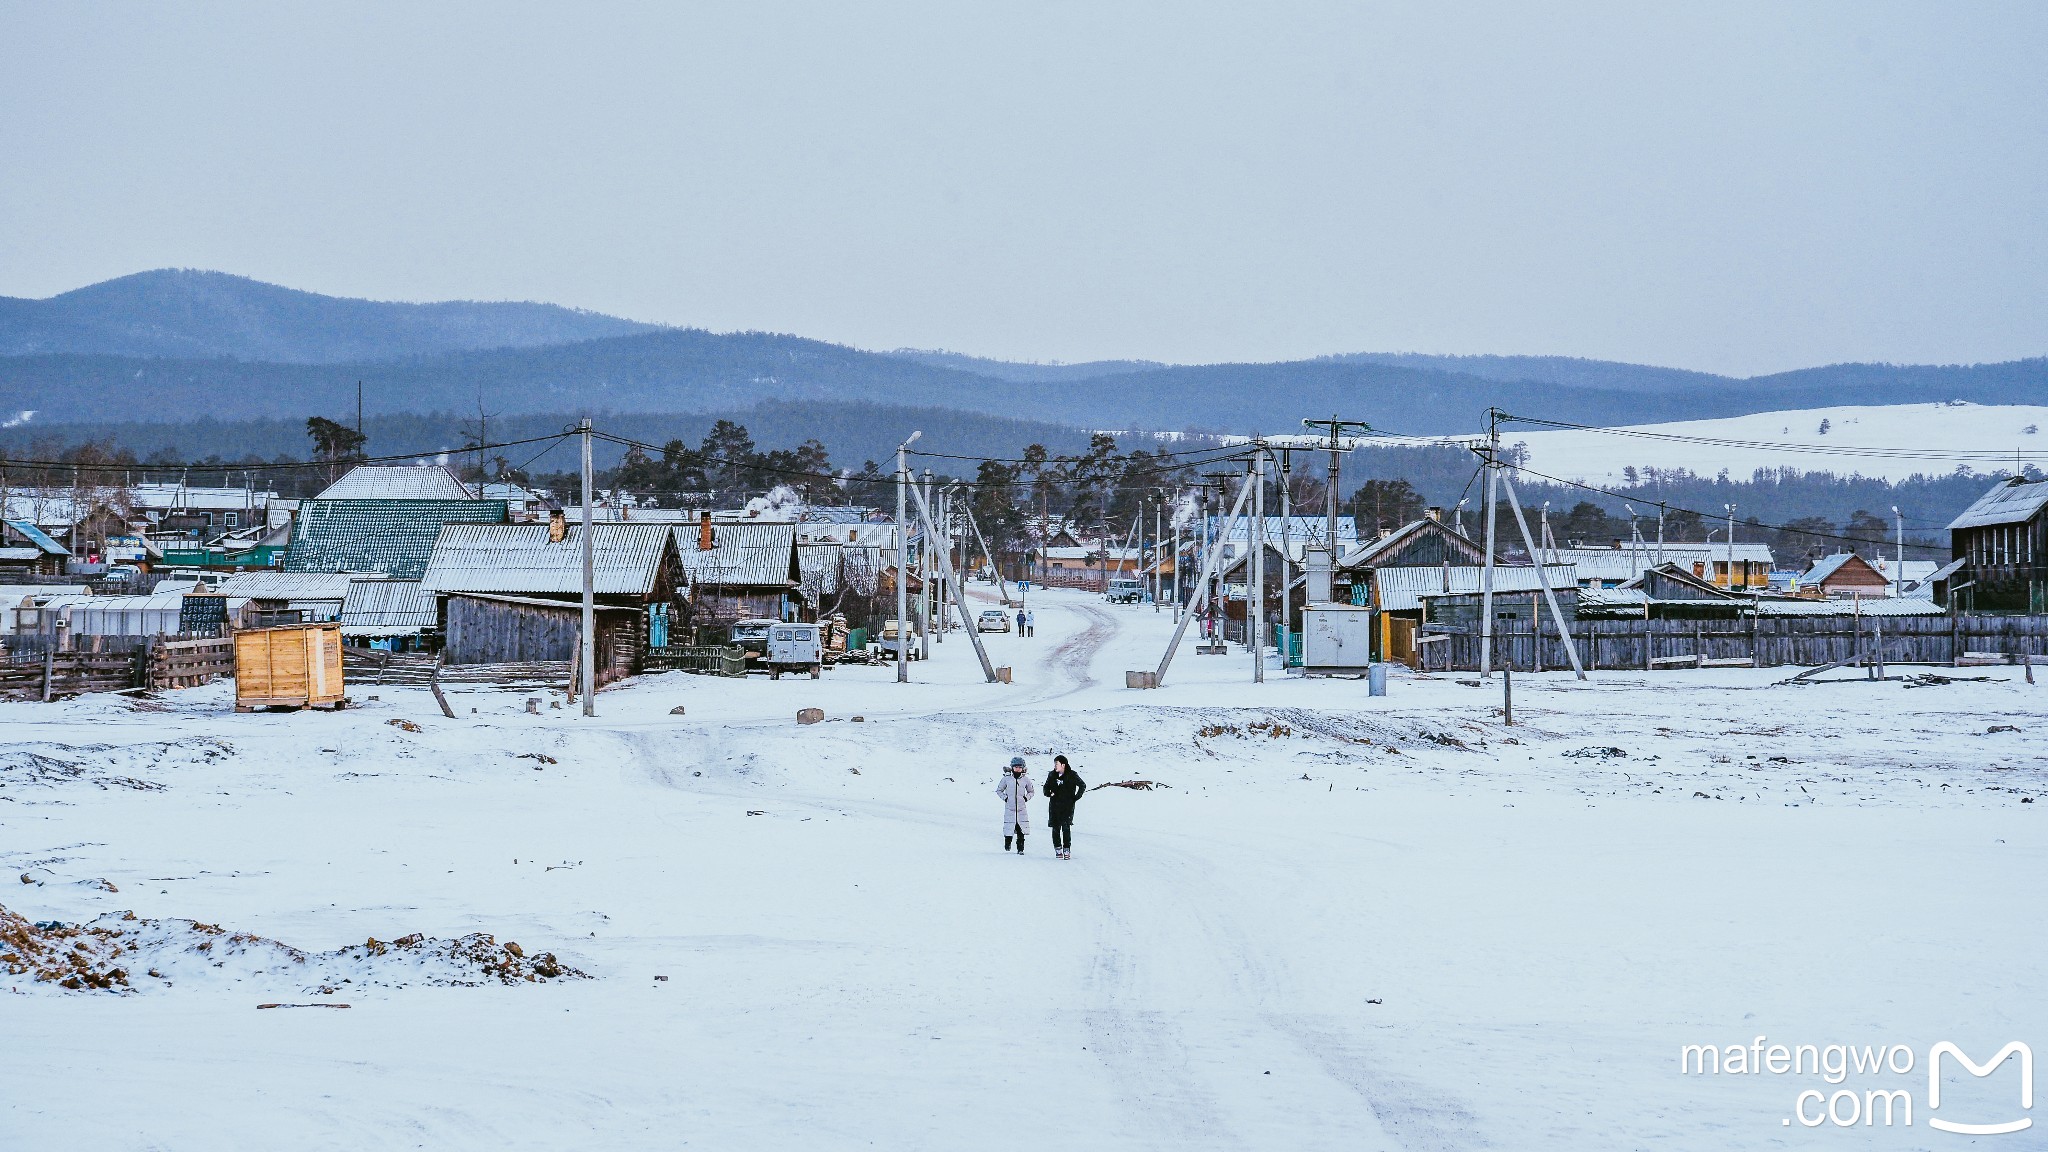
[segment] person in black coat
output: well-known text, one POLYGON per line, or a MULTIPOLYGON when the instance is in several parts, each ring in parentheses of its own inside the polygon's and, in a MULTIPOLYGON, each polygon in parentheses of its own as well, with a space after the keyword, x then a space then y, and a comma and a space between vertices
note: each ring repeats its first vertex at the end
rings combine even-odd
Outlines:
POLYGON ((1054 767, 1044 782, 1043 791, 1048 801, 1048 824, 1051 828, 1057 857, 1063 859, 1071 859, 1071 830, 1076 804, 1088 787, 1063 754, 1054 759, 1054 767))

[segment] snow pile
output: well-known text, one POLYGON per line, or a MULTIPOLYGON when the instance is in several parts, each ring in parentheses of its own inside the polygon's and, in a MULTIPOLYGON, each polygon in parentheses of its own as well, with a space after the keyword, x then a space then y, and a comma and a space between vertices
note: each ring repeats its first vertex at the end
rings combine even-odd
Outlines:
POLYGON ((131 992, 181 983, 257 982, 267 985, 288 984, 314 994, 330 994, 344 987, 476 986, 590 978, 546 951, 529 957, 515 941, 499 945, 489 933, 474 933, 451 940, 414 933, 389 942, 373 939, 329 952, 309 953, 276 940, 186 919, 147 919, 128 911, 104 915, 84 925, 69 925, 55 921, 32 922, 0 905, 0 972, 73 991, 131 992))
POLYGON ((166 785, 135 775, 166 767, 212 764, 233 754, 233 748, 224 741, 208 737, 120 746, 101 744, 74 745, 48 742, 31 742, 0 749, 0 789, 24 786, 55 786, 74 783, 91 784, 101 789, 122 788, 140 791, 161 791, 166 785))

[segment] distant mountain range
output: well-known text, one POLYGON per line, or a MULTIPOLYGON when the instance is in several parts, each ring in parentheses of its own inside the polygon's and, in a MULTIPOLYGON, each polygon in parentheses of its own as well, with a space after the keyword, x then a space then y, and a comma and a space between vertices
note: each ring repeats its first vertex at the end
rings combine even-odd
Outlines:
POLYGON ((166 269, 130 275, 41 300, 0 297, 0 356, 75 354, 182 359, 229 358, 280 363, 313 364, 385 360, 464 349, 552 345, 656 330, 655 326, 549 304, 456 302, 417 304, 339 298, 285 288, 218 272, 166 269))
POLYGON ((1013 363, 933 351, 871 352, 793 336, 659 327, 540 303, 382 303, 320 296, 217 273, 170 271, 134 275, 44 300, 0 299, 0 411, 35 411, 32 424, 268 419, 353 415, 358 380, 370 413, 474 412, 479 401, 496 416, 575 412, 710 413, 778 403, 940 408, 1052 425, 1163 431, 1294 432, 1302 418, 1341 414, 1399 434, 1466 432, 1481 426, 1486 408, 1596 425, 1723 417, 1783 409, 1961 399, 1983 403, 2048 403, 2048 358, 1975 366, 1838 365, 1743 379, 1665 368, 1569 358, 1356 353, 1286 363, 1183 365, 1117 360, 1074 365, 1013 363))

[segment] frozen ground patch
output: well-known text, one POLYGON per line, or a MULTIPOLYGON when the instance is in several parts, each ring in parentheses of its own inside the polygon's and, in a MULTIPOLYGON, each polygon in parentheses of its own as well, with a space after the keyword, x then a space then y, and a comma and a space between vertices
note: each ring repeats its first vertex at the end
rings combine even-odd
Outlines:
POLYGON ((455 939, 435 939, 415 933, 386 942, 374 939, 332 951, 310 953, 276 940, 185 919, 144 919, 131 912, 104 915, 80 926, 54 921, 34 922, 0 905, 0 970, 15 981, 12 990, 132 993, 198 985, 287 989, 312 995, 332 995, 347 989, 402 988, 411 985, 476 987, 491 983, 512 985, 589 977, 545 951, 530 956, 515 942, 497 943, 490 934, 474 933, 455 939))

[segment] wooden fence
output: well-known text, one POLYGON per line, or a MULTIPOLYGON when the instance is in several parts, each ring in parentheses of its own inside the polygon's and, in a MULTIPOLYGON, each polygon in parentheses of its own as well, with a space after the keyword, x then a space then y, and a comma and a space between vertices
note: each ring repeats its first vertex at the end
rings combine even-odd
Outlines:
MULTIPOLYGON (((1587 669, 1643 669, 1716 662, 1750 664, 1757 667, 1818 666, 1853 658, 1861 650, 1881 643, 1884 662, 1953 665, 1972 655, 2048 657, 2048 616, 1955 615, 1943 616, 1875 617, 1758 617, 1716 620, 1659 619, 1578 620, 1570 635, 1587 669)), ((1495 642, 1494 666, 1532 672, 1569 667, 1569 659, 1552 623, 1547 620, 1501 620, 1495 642)), ((1418 648, 1420 664, 1425 671, 1469 671, 1478 669, 1482 638, 1471 634, 1425 634, 1418 648)))
POLYGON ((643 666, 646 671, 677 670, 725 676, 745 676, 747 667, 745 648, 738 646, 671 646, 661 648, 649 648, 643 654, 643 666))
POLYGON ((119 691, 138 687, 144 678, 145 657, 139 652, 46 652, 21 654, 0 665, 0 698, 15 700, 46 700, 89 692, 119 691))
MULTIPOLYGON (((430 653, 396 653, 364 648, 344 647, 344 679, 347 686, 403 686, 426 687, 434 677, 438 656, 430 653)), ((445 665, 440 668, 438 682, 448 686, 488 686, 534 688, 568 688, 571 677, 571 661, 527 661, 495 664, 445 665)))
POLYGON ((81 637, 81 649, 24 648, 9 652, 0 663, 0 699, 48 700, 82 693, 192 687, 235 672, 232 639, 158 637, 81 637))
POLYGON ((235 650, 233 637, 190 639, 161 639, 147 648, 146 671, 147 687, 154 689, 190 687, 206 683, 218 677, 233 677, 235 670, 235 650))

